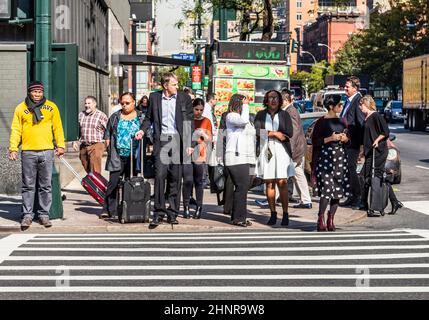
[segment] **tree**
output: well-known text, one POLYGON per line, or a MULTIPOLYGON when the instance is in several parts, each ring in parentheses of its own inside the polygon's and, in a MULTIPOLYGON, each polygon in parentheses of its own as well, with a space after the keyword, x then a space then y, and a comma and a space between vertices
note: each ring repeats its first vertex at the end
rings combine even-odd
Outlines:
POLYGON ((358 35, 353 35, 345 44, 343 48, 337 52, 336 57, 335 66, 335 70, 338 74, 345 75, 356 75, 361 74, 361 68, 358 59, 359 49, 362 45, 362 37, 358 35))
POLYGON ((420 55, 428 52, 429 44, 428 19, 429 13, 429 5, 427 0, 409 0, 405 2, 390 0, 391 11, 382 12, 378 6, 371 15, 371 23, 369 27, 350 39, 339 53, 340 59, 337 59, 336 70, 343 72, 350 70, 350 66, 357 66, 351 71, 359 71, 363 74, 368 74, 370 77, 383 85, 390 87, 396 99, 398 89, 401 85, 402 81, 402 64, 404 59, 411 57, 420 55))
POLYGON ((326 75, 335 75, 334 66, 329 64, 324 60, 316 64, 311 67, 311 72, 302 71, 292 74, 291 80, 300 80, 307 89, 309 93, 313 93, 318 91, 324 88, 325 84, 324 80, 326 75))

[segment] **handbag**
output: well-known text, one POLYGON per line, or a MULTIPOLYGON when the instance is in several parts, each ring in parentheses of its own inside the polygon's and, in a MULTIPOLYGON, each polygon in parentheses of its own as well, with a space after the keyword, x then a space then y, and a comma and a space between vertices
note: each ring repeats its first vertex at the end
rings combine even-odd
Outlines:
POLYGON ((224 170, 225 170, 224 166, 220 165, 217 165, 214 169, 213 177, 214 183, 216 187, 216 191, 218 192, 222 192, 224 189, 225 181, 224 170))

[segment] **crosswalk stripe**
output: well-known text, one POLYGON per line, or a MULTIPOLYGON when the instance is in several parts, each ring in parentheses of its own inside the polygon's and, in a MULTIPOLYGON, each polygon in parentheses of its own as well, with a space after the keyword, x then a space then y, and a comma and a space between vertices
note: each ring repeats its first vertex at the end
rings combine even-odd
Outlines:
POLYGON ((396 269, 419 268, 429 268, 429 263, 422 263, 420 264, 386 264, 342 265, 323 264, 299 265, 249 265, 245 264, 235 265, 181 265, 166 266, 162 265, 152 266, 139 266, 119 265, 109 266, 105 265, 101 266, 93 266, 89 265, 81 266, 6 266, 0 266, 0 271, 55 271, 59 269, 63 269, 80 271, 107 271, 111 270, 116 271, 120 270, 123 271, 130 270, 135 271, 164 270, 255 270, 274 269, 278 270, 299 269, 357 269, 357 268, 361 269, 365 268, 370 269, 396 269))
MULTIPOLYGON (((107 242, 99 241, 81 241, 77 242, 51 241, 45 241, 41 242, 37 241, 29 241, 24 245, 173 245, 193 245, 191 244, 203 245, 210 244, 208 245, 220 244, 224 245, 251 244, 300 244, 321 243, 325 244, 330 243, 338 243, 338 240, 306 240, 300 241, 278 240, 272 240, 270 241, 262 240, 253 241, 249 240, 247 241, 173 241, 175 242, 167 241, 105 241, 107 242)), ((341 240, 341 243, 368 243, 391 242, 427 242, 429 239, 421 238, 412 238, 408 239, 367 239, 345 240, 341 240)))
POLYGON ((197 261, 216 261, 220 260, 233 261, 249 261, 253 260, 258 261, 282 261, 286 260, 290 261, 297 260, 302 260, 306 261, 311 260, 320 260, 324 261, 329 260, 367 260, 390 259, 426 258, 429 257, 429 253, 403 253, 399 254, 381 254, 351 255, 307 256, 244 256, 185 256, 187 257, 179 256, 172 257, 170 256, 89 256, 11 256, 5 259, 5 261, 197 261))
POLYGON ((279 280, 332 279, 429 279, 429 274, 346 274, 318 274, 314 275, 308 274, 287 275, 281 274, 271 274, 269 275, 126 275, 128 276, 116 275, 112 276, 108 275, 97 276, 93 275, 85 276, 66 276, 62 275, 50 276, 37 275, 27 276, 0 276, 0 281, 12 281, 19 280, 26 281, 55 281, 59 280, 66 281, 97 281, 108 280, 112 281, 119 280, 167 280, 171 281, 176 280, 279 280))
POLYGON ((354 246, 310 247, 251 247, 215 248, 201 248, 203 247, 195 248, 116 248, 112 247, 96 248, 77 248, 73 247, 69 248, 61 247, 35 248, 37 247, 21 247, 16 249, 15 252, 23 251, 28 252, 45 252, 49 251, 84 252, 279 252, 314 251, 340 251, 363 250, 394 250, 405 249, 410 250, 429 249, 429 245, 382 245, 378 246, 354 246))
POLYGON ((36 235, 23 235, 20 234, 16 235, 11 235, 2 239, 0 239, 0 264, 18 247, 23 244, 32 239, 36 235))
POLYGON ((105 287, 75 287, 60 286, 56 287, 0 287, 0 292, 7 293, 68 293, 72 292, 87 293, 150 293, 154 292, 165 293, 178 293, 182 292, 197 293, 289 293, 429 293, 429 287, 425 286, 395 287, 373 287, 369 286, 355 287, 314 287, 260 286, 169 286, 132 287, 119 286, 105 287))
MULTIPOLYGON (((211 236, 203 237, 199 236, 191 237, 193 236, 183 237, 173 237, 155 236, 149 237, 143 236, 125 237, 116 236, 102 237, 38 237, 33 240, 56 240, 60 241, 71 240, 140 240, 189 240, 216 240, 239 239, 271 239, 274 237, 278 239, 301 239, 322 238, 320 239, 331 238, 336 239, 340 238, 381 237, 386 237, 386 234, 356 234, 358 235, 350 234, 339 235, 335 234, 329 234, 321 235, 321 234, 301 236, 291 236, 282 234, 280 235, 271 235, 257 236, 251 235, 247 234, 243 236, 236 236, 232 237, 224 236, 211 236)), ((388 236, 403 237, 410 237, 410 235, 405 233, 396 233, 394 234, 388 234, 388 236)))

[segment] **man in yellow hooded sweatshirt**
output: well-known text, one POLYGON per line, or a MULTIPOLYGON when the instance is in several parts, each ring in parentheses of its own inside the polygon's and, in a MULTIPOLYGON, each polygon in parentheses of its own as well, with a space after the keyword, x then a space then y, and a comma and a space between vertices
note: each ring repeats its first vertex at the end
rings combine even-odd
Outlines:
POLYGON ((60 156, 64 154, 65 143, 63 129, 58 106, 44 97, 44 90, 42 82, 31 82, 28 88, 28 95, 24 102, 23 102, 16 107, 12 124, 11 131, 9 153, 9 159, 13 161, 18 161, 18 152, 20 145, 22 150, 21 158, 22 164, 22 194, 23 202, 21 228, 24 230, 30 227, 35 215, 34 208, 35 193, 38 192, 38 214, 39 222, 47 228, 52 226, 49 217, 49 213, 52 202, 52 172, 54 160, 54 154, 60 156), (36 184, 38 184, 38 189, 36 190, 36 184))

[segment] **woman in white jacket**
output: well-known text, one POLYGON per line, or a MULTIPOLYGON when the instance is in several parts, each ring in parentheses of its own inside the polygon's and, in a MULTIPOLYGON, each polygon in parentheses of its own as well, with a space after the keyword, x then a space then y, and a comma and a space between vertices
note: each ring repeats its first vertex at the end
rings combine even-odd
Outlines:
POLYGON ((226 118, 226 137, 225 164, 227 170, 232 179, 234 185, 233 208, 232 220, 234 225, 246 227, 251 225, 250 221, 247 221, 247 195, 253 173, 251 171, 256 162, 255 155, 256 132, 249 119, 249 107, 245 96, 238 94, 234 94, 229 103, 229 113, 226 118))

